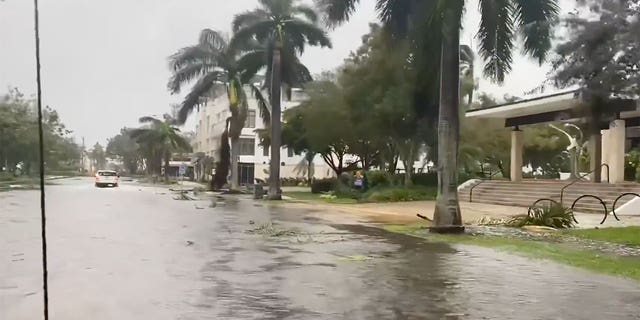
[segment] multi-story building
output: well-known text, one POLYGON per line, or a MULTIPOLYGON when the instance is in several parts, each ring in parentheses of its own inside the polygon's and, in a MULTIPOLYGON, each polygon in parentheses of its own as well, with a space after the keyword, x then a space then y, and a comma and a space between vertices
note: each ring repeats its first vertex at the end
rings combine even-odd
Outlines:
MULTIPOLYGON (((269 149, 260 145, 260 140, 256 130, 265 128, 260 117, 257 102, 247 88, 248 105, 249 109, 247 119, 241 134, 239 144, 239 150, 240 184, 252 184, 255 178, 264 179, 268 178, 268 171, 270 160, 269 149)), ((230 115, 227 96, 222 92, 214 98, 210 99, 206 105, 200 108, 197 114, 197 121, 193 146, 194 152, 200 152, 217 160, 219 156, 220 138, 225 128, 226 120, 230 115)), ((282 148, 280 153, 282 178, 307 177, 306 167, 304 164, 304 155, 295 155, 292 149, 282 148)), ((333 173, 318 155, 313 162, 314 178, 330 177, 333 173)), ((302 90, 293 89, 291 101, 283 100, 282 105, 282 111, 298 106, 307 97, 302 90)))

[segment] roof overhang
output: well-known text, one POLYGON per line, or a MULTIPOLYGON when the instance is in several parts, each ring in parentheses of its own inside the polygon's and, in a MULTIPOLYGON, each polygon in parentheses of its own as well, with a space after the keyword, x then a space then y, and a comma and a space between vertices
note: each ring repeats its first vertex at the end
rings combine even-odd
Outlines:
POLYGON ((505 119, 506 123, 510 119, 523 119, 540 117, 540 122, 544 122, 560 120, 568 120, 565 118, 572 116, 570 111, 581 103, 580 95, 578 90, 571 90, 549 95, 536 97, 515 102, 502 104, 485 108, 469 110, 465 113, 467 118, 484 118, 505 119))

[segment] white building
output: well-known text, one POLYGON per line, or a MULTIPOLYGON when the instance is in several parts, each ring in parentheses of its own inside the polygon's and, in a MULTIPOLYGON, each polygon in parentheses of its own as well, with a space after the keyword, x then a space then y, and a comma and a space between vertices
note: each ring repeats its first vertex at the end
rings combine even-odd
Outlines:
MULTIPOLYGON (((260 141, 256 129, 265 129, 260 117, 257 102, 247 89, 248 104, 249 108, 248 116, 240 137, 239 148, 240 184, 254 183, 254 178, 264 179, 268 178, 268 171, 270 159, 269 154, 269 148, 265 148, 259 145, 260 141)), ((227 96, 223 93, 217 95, 216 99, 210 99, 208 103, 197 111, 195 136, 193 142, 194 152, 201 152, 217 160, 219 157, 220 137, 224 130, 226 124, 226 120, 230 115, 227 96)), ((282 178, 307 177, 306 166, 304 164, 304 155, 295 155, 291 149, 283 148, 280 153, 282 178)), ((333 172, 323 161, 321 157, 317 156, 313 162, 314 178, 323 178, 332 176, 333 172)), ((291 101, 283 100, 282 105, 282 111, 298 106, 307 96, 300 90, 293 90, 291 101)))

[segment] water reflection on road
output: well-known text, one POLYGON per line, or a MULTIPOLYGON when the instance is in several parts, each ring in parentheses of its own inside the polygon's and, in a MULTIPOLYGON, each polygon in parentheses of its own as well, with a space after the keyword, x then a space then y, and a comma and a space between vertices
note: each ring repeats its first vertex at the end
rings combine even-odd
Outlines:
MULTIPOLYGON (((640 319, 640 287, 637 282, 594 274, 549 262, 528 259, 477 247, 436 244, 355 223, 354 219, 316 211, 287 208, 247 199, 217 199, 216 203, 173 200, 169 193, 134 185, 123 185, 120 189, 96 190, 79 182, 51 187, 50 205, 52 313, 60 319, 640 319)), ((38 278, 37 201, 34 193, 22 192, 0 199, 0 319, 33 319, 39 315, 38 278), (10 261, 14 254, 24 254, 24 261, 10 261)))

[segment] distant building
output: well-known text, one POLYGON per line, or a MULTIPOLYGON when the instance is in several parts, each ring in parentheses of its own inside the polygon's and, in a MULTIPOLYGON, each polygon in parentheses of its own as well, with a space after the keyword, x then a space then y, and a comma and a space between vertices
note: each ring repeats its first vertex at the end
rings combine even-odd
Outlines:
MULTIPOLYGON (((263 179, 268 178, 268 171, 270 160, 269 149, 259 145, 260 140, 256 130, 265 128, 260 117, 257 102, 247 88, 248 105, 249 109, 247 119, 241 134, 239 144, 240 184, 254 184, 254 178, 263 179)), ((220 138, 226 124, 226 120, 230 115, 228 101, 226 94, 219 94, 217 98, 211 100, 197 112, 197 121, 195 133, 192 144, 194 153, 203 153, 217 161, 219 157, 220 138)), ((307 177, 306 166, 299 164, 304 163, 304 155, 295 155, 291 149, 282 148, 280 154, 281 164, 281 178, 307 177)), ((323 161, 321 157, 315 156, 313 168, 315 178, 323 178, 332 176, 333 172, 323 161)), ((294 89, 291 101, 282 101, 282 111, 298 106, 307 97, 301 89, 294 89)))

